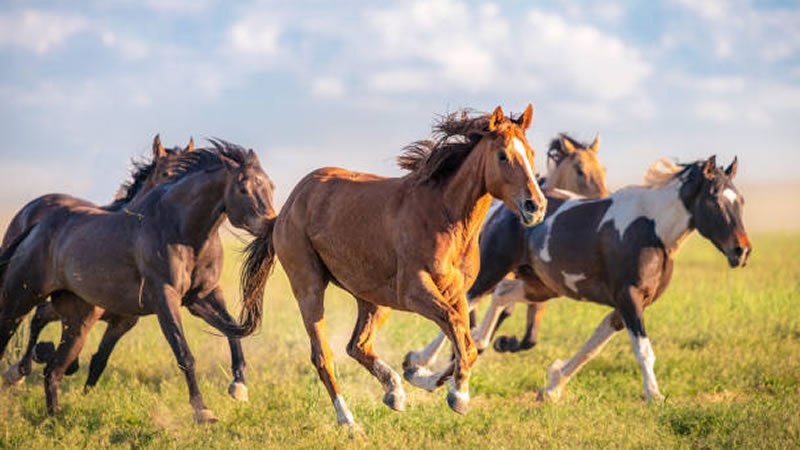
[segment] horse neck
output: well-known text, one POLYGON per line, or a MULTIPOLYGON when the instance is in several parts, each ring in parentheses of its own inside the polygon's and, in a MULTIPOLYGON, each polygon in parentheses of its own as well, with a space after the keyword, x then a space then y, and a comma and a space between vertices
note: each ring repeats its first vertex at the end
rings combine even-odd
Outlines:
POLYGON ((443 193, 443 202, 447 212, 447 216, 450 222, 455 225, 461 225, 466 232, 466 238, 476 237, 491 204, 492 198, 487 189, 485 180, 484 159, 484 152, 479 148, 474 148, 452 177, 445 182, 443 193))
POLYGON ((637 209, 639 215, 651 218, 655 223, 656 233, 661 240, 668 254, 672 256, 680 249, 681 245, 693 230, 691 223, 691 215, 682 200, 680 194, 682 182, 677 178, 663 185, 655 187, 634 187, 632 192, 638 194, 637 209))
POLYGON ((161 204, 165 206, 170 210, 170 214, 177 218, 179 225, 179 232, 184 241, 197 247, 201 246, 216 233, 224 219, 225 203, 225 191, 231 174, 223 167, 189 175, 184 179, 170 187, 161 199, 161 204))

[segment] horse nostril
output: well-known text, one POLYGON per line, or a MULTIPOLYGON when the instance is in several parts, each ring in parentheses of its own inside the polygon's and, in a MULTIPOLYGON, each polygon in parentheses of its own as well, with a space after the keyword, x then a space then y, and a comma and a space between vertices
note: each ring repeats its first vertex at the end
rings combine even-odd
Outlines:
POLYGON ((538 207, 535 202, 529 199, 523 203, 523 207, 526 213, 528 213, 532 214, 538 211, 538 207))
POLYGON ((744 251, 744 250, 742 247, 738 246, 734 248, 734 253, 737 258, 739 258, 743 255, 744 251))

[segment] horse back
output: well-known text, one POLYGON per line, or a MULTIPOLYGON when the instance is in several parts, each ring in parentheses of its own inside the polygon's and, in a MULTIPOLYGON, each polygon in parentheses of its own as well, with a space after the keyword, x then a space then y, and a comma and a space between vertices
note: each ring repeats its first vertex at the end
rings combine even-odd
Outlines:
POLYGON ((18 236, 25 230, 39 222, 49 214, 61 209, 69 209, 74 207, 87 206, 93 206, 93 203, 65 194, 54 193, 41 196, 29 202, 21 209, 16 214, 12 219, 7 228, 4 235, 0 251, 6 249, 14 239, 18 236))

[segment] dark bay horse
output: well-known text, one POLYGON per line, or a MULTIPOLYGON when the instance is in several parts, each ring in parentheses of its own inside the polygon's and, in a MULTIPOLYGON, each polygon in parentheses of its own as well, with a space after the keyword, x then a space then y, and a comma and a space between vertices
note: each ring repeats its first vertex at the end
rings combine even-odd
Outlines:
POLYGON ((601 323, 583 347, 567 362, 555 361, 548 370, 548 384, 540 393, 540 399, 558 399, 566 383, 585 364, 594 357, 617 331, 627 328, 644 380, 645 400, 661 399, 653 368, 655 357, 644 327, 643 310, 665 292, 671 278, 674 258, 682 242, 696 229, 726 256, 731 267, 744 266, 752 249, 742 221, 743 198, 732 182, 737 170, 736 158, 726 170, 717 168, 713 158, 680 166, 663 159, 651 166, 645 177, 645 185, 624 188, 603 199, 548 199, 557 209, 540 225, 526 231, 525 266, 508 266, 517 272, 517 280, 503 280, 494 292, 492 303, 475 338, 485 346, 502 309, 514 301, 539 303, 560 296, 608 305, 615 309, 601 323))
MULTIPOLYGON (((154 187, 169 181, 174 174, 173 159, 182 152, 191 152, 194 148, 193 138, 185 148, 176 147, 166 150, 161 143, 160 136, 156 135, 153 140, 151 159, 144 161, 133 161, 131 180, 122 184, 115 197, 113 202, 100 208, 109 211, 120 211, 137 196, 147 193, 154 187)), ((12 219, 4 234, 0 252, 5 251, 18 236, 48 215, 60 209, 69 210, 73 208, 92 207, 97 206, 88 201, 65 194, 46 194, 27 203, 12 219)), ((53 343, 43 343, 36 347, 39 334, 48 323, 60 320, 60 317, 50 302, 39 303, 31 323, 29 341, 22 359, 10 367, 3 376, 4 386, 20 384, 31 371, 31 361, 45 362, 54 351, 53 343)), ((107 361, 107 355, 124 332, 135 324, 137 318, 118 316, 107 312, 99 319, 108 322, 109 326, 103 336, 99 351, 93 358, 86 386, 91 388, 95 384, 107 361)), ((66 373, 68 375, 78 370, 77 358, 69 367, 66 373)), ((74 295, 65 291, 53 295, 74 295)))
MULTIPOLYGON (((468 313, 464 293, 478 272, 478 233, 493 196, 499 198, 529 226, 541 221, 546 203, 534 176, 533 153, 523 133, 531 124, 532 106, 515 121, 505 117, 500 106, 491 114, 474 117, 456 114, 445 117, 436 127, 438 139, 412 144, 398 160, 411 173, 401 178, 388 178, 336 168, 323 168, 310 173, 295 187, 277 218, 273 233, 261 237, 263 254, 269 258, 275 252, 289 278, 310 339, 312 361, 333 402, 339 424, 356 425, 335 381, 332 355, 327 341, 323 303, 324 291, 330 281, 351 293, 357 299, 358 319, 346 351, 380 381, 385 391, 384 403, 399 412, 405 409, 405 396, 400 376, 373 351, 374 336, 392 309, 417 312, 440 326, 453 343, 458 355, 454 363, 430 382, 441 385, 449 377, 454 377, 454 385, 448 394, 448 405, 461 414, 467 410, 469 369, 477 354, 469 334, 468 313)), ((253 263, 264 263, 264 256, 253 263)))
MULTIPOLYGON (((590 145, 576 141, 565 133, 561 133, 550 142, 548 153, 548 172, 546 177, 538 179, 546 194, 553 196, 570 195, 553 190, 562 190, 574 192, 588 198, 604 197, 608 195, 606 184, 605 167, 601 164, 597 155, 599 148, 599 135, 590 145)), ((492 207, 482 228, 479 240, 481 257, 481 268, 477 278, 467 294, 467 300, 470 306, 470 322, 472 327, 476 325, 474 309, 481 297, 509 274, 506 262, 508 258, 513 258, 521 263, 525 243, 524 228, 514 213, 501 203, 492 207), (501 265, 493 264, 496 259, 503 261, 501 265)), ((422 350, 409 352, 405 357, 404 367, 416 367, 421 374, 434 363, 437 355, 445 343, 445 336, 441 331, 434 340, 422 350)), ((529 305, 529 316, 541 317, 545 304, 529 305)), ((526 336, 522 343, 513 342, 518 347, 523 346, 532 341, 531 346, 535 345, 535 336, 526 336)), ((513 304, 503 311, 503 318, 510 314, 513 304)), ((548 203, 547 212, 552 212, 554 204, 548 203)), ((479 344, 478 351, 484 348, 479 344)))
MULTIPOLYGON (((56 296, 51 299, 62 320, 62 342, 45 369, 44 381, 49 413, 58 409, 57 388, 66 368, 79 353, 89 330, 105 311, 124 316, 155 314, 186 378, 195 419, 199 422, 216 421, 215 416, 205 405, 194 374, 194 361, 183 334, 179 308, 192 298, 221 295, 218 286, 196 285, 194 274, 204 261, 198 260, 226 216, 234 226, 258 235, 266 232, 273 222, 272 183, 261 168, 255 153, 221 141, 213 141, 214 148, 197 150, 181 156, 177 181, 159 186, 128 204, 125 212, 110 212, 93 206, 52 213, 22 233, 0 257, 0 357, 24 315, 50 294, 65 291, 75 294, 65 298, 56 296)), ((245 284, 241 324, 219 317, 209 323, 229 337, 245 337, 260 325, 264 284, 253 284, 246 271, 243 275, 245 284)))

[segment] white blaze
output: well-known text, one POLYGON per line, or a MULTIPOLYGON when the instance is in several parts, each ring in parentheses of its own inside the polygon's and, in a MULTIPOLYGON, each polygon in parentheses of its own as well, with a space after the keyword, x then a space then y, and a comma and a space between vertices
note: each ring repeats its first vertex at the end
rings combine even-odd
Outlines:
POLYGON ((736 192, 729 188, 726 188, 722 193, 722 195, 732 203, 736 200, 737 196, 736 192))

